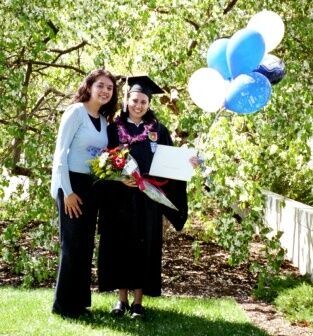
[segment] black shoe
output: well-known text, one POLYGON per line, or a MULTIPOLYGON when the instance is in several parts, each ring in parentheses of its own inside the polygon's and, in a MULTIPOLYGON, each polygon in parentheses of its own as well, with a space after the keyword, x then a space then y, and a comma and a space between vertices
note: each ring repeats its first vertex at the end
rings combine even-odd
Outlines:
POLYGON ((130 308, 128 302, 126 302, 118 301, 114 307, 111 311, 111 314, 115 316, 119 316, 119 317, 124 315, 130 308))
POLYGON ((144 307, 140 304, 132 304, 130 309, 131 317, 132 319, 143 318, 145 313, 145 311, 144 307))

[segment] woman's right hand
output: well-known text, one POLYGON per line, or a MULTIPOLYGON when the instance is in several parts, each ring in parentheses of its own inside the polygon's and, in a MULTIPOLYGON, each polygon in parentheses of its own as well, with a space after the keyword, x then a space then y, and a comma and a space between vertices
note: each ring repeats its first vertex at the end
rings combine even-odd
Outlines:
POLYGON ((126 177, 121 180, 121 182, 125 185, 129 187, 137 187, 137 185, 136 181, 133 177, 129 176, 130 177, 126 177))
POLYGON ((70 195, 66 196, 64 196, 64 201, 65 213, 72 219, 75 214, 76 219, 77 218, 79 218, 79 216, 83 214, 80 207, 83 203, 80 197, 75 193, 71 193, 70 195))

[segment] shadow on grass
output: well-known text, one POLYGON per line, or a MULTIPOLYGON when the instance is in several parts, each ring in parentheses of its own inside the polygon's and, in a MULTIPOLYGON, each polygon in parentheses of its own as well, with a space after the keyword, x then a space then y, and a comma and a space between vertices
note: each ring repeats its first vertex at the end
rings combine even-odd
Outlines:
POLYGON ((253 296, 266 302, 272 303, 279 295, 281 293, 287 289, 295 288, 299 286, 304 283, 309 284, 307 285, 312 285, 312 281, 309 275, 298 275, 289 274, 285 275, 278 275, 271 278, 267 279, 263 286, 254 290, 253 292, 253 296))
POLYGON ((147 308, 144 320, 132 320, 128 314, 121 318, 112 317, 109 312, 98 309, 92 310, 91 316, 81 317, 76 321, 81 322, 94 328, 107 328, 113 331, 125 332, 129 335, 140 336, 205 336, 249 336, 253 335, 258 336, 270 336, 266 332, 248 323, 242 323, 230 322, 222 320, 210 320, 204 317, 187 315, 177 312, 162 310, 155 308, 147 308))

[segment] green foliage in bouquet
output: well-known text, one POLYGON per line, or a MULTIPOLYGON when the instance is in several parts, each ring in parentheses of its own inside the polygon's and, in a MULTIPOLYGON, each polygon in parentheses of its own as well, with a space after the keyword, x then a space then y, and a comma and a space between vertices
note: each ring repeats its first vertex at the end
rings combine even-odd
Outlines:
POLYGON ((127 145, 122 145, 112 149, 107 149, 90 161, 90 167, 93 174, 100 179, 105 179, 116 180, 121 179, 123 170, 126 164, 129 151, 127 145))

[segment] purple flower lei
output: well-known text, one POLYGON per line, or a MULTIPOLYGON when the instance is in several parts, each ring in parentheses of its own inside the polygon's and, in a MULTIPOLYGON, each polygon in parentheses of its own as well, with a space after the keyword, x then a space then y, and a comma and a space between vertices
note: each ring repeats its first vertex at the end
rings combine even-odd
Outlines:
POLYGON ((148 134, 153 128, 155 124, 154 122, 148 124, 144 124, 144 129, 142 133, 135 136, 131 136, 127 131, 122 122, 120 117, 118 117, 117 119, 116 117, 116 122, 117 126, 119 139, 121 143, 126 143, 131 144, 137 142, 143 141, 147 138, 148 134))

